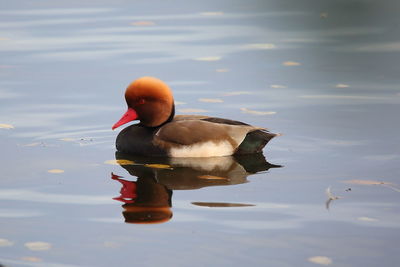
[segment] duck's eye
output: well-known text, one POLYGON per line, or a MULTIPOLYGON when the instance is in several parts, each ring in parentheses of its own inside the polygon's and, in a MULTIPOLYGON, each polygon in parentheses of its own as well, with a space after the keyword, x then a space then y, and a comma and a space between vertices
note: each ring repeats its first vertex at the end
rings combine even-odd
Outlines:
POLYGON ((137 102, 138 105, 141 105, 145 103, 145 100, 143 99, 139 99, 137 102))

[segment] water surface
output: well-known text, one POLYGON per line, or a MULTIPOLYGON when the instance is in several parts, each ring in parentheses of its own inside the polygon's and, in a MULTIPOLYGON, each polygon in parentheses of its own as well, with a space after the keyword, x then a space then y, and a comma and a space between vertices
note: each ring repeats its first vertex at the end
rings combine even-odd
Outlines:
POLYGON ((85 3, 78 1, 57 2, 0 1, 0 135, 2 175, 0 181, 0 264, 7 266, 116 266, 121 265, 164 266, 395 266, 400 260, 397 251, 400 221, 399 191, 400 137, 398 118, 400 108, 398 3, 394 1, 160 1, 96 1, 85 3), (115 153, 114 141, 118 133, 110 128, 125 110, 123 91, 131 81, 144 75, 155 76, 167 82, 173 90, 178 114, 201 114, 241 120, 283 134, 270 142, 262 154, 248 160, 228 157, 200 161, 133 158, 115 153))

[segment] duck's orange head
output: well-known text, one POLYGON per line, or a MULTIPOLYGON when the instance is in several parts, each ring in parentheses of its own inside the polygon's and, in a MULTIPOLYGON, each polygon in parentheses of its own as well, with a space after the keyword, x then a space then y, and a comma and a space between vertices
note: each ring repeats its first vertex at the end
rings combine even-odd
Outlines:
POLYGON ((139 120, 144 126, 151 127, 157 127, 171 119, 174 115, 174 102, 171 89, 162 81, 153 77, 142 77, 131 83, 127 88, 125 92, 125 97, 128 107, 127 111, 118 122, 113 125, 112 130, 124 124, 134 120, 139 120))

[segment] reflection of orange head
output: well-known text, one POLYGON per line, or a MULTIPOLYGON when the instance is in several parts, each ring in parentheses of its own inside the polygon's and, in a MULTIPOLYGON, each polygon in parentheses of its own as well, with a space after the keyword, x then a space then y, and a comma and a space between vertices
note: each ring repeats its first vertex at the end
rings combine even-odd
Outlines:
POLYGON ((169 206, 158 207, 148 206, 137 206, 133 204, 126 204, 122 206, 124 209, 123 214, 126 223, 145 224, 150 224, 163 223, 169 221, 172 217, 173 214, 169 206))

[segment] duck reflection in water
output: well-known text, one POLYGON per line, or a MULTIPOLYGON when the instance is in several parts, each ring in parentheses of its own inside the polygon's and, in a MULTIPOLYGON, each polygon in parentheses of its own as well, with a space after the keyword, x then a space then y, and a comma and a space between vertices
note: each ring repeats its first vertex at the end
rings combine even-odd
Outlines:
MULTIPOLYGON (((117 162, 133 176, 137 177, 137 181, 132 181, 126 180, 116 174, 112 174, 112 179, 121 183, 122 187, 120 191, 120 196, 114 198, 115 200, 123 202, 123 214, 126 223, 140 223, 144 224, 155 223, 162 223, 168 221, 172 218, 172 196, 173 190, 192 190, 210 186, 239 184, 248 182, 247 176, 281 166, 268 163, 262 153, 246 155, 208 158, 174 158, 142 157, 125 154, 120 152, 116 152, 116 156, 117 162)), ((195 205, 220 207, 223 206, 247 206, 243 204, 196 202, 195 205)))

